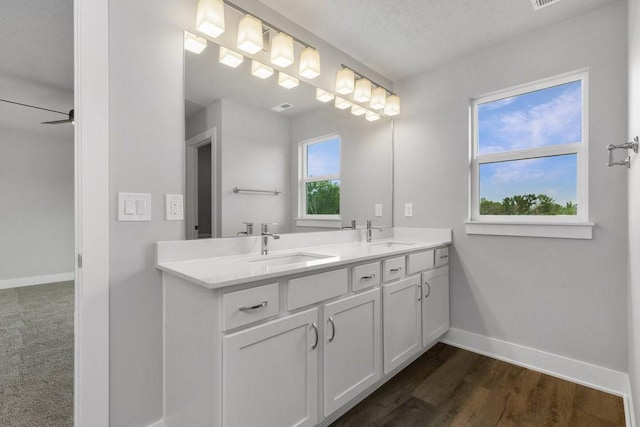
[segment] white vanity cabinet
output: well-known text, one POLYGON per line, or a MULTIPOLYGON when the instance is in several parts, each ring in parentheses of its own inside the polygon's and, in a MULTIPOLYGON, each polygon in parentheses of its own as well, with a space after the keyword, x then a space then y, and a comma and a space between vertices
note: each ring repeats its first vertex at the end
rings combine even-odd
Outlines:
POLYGON ((319 348, 319 338, 317 326, 318 310, 312 309, 234 333, 223 337, 223 360, 222 417, 224 426, 245 427, 261 426, 266 427, 313 426, 317 423, 318 381, 317 363, 319 348))
POLYGON ((445 333, 449 328, 450 324, 449 317, 449 268, 447 264, 446 266, 422 273, 422 336, 423 347, 428 345, 445 333))
POLYGON ((383 286, 384 324, 384 372, 387 374, 417 353, 422 348, 421 327, 420 275, 415 275, 383 286))
POLYGON ((324 415, 328 416, 343 405, 378 381, 382 376, 381 325, 381 305, 380 288, 372 290, 329 303, 324 308, 324 364, 323 368, 324 402, 324 415))

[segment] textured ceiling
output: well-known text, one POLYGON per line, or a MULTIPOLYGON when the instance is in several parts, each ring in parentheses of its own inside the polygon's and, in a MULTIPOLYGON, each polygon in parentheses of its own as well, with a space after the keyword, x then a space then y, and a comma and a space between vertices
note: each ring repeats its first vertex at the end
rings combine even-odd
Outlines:
POLYGON ((535 12, 530 0, 259 0, 264 4, 339 48, 349 55, 393 81, 413 75, 479 49, 489 46, 502 40, 533 31, 587 12, 618 0, 562 0, 535 12))

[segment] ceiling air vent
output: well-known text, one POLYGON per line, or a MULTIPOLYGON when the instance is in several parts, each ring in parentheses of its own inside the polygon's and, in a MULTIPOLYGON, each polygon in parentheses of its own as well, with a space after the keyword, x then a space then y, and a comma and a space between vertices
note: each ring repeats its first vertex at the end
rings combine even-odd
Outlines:
POLYGON ((557 3, 561 0, 532 0, 533 6, 536 11, 541 9, 542 8, 550 5, 556 3, 557 3))
POLYGON ((287 110, 294 107, 294 105, 289 103, 283 103, 281 104, 271 108, 273 111, 280 112, 287 110))

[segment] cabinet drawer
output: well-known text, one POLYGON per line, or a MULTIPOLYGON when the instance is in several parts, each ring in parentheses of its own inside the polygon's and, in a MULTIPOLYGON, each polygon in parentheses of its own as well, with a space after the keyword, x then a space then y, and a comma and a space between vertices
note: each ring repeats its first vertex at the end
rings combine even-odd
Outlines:
POLYGON ((352 275, 353 289, 355 291, 378 285, 380 284, 380 261, 368 264, 356 266, 353 269, 352 275))
POLYGON ((347 293, 348 289, 348 276, 347 269, 339 269, 341 270, 332 271, 294 279, 288 281, 287 288, 287 306, 288 310, 292 310, 342 295, 347 293))
POLYGON ((275 283, 235 292, 224 294, 222 298, 223 312, 223 329, 228 330, 264 319, 279 313, 278 283, 275 283))
POLYGON ((435 256, 435 265, 436 267, 448 264, 449 260, 449 248, 447 247, 443 247, 445 248, 440 248, 436 249, 435 256))
POLYGON ((432 250, 412 254, 407 256, 407 268, 408 274, 411 274, 430 269, 434 267, 434 251, 432 250))
POLYGON ((403 256, 401 257, 387 259, 383 261, 383 279, 385 282, 399 278, 405 275, 405 257, 403 256))

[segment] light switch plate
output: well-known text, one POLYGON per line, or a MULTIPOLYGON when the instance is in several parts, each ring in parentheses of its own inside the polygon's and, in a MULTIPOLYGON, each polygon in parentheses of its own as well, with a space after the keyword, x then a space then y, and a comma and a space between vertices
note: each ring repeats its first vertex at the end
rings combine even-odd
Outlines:
POLYGON ((405 203, 405 217, 413 217, 413 203, 405 203))
POLYGON ((383 216, 382 211, 382 204, 375 204, 375 216, 377 217, 381 217, 383 216))
POLYGON ((143 193, 126 193, 118 192, 118 221, 151 221, 151 194, 143 193))
POLYGON ((179 194, 165 194, 165 202, 166 220, 184 220, 183 195, 179 194))

